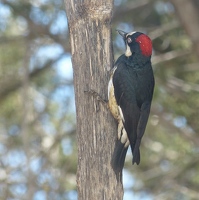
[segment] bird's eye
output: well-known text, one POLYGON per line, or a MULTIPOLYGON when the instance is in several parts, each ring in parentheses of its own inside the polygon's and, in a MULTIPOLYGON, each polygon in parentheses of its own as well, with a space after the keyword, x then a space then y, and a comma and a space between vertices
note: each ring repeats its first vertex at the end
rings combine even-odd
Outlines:
POLYGON ((132 40, 129 36, 129 38, 127 38, 127 42, 130 43, 132 42, 132 40))

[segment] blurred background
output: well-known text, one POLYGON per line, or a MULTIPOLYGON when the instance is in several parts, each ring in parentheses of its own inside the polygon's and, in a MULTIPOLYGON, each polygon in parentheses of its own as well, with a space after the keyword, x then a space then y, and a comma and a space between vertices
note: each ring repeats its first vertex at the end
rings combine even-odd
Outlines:
MULTIPOLYGON (((0 7, 0 200, 77 200, 76 183, 77 152, 75 127, 75 111, 71 57, 67 20, 63 0, 0 0, 0 7)), ((131 152, 129 151, 126 160, 123 179, 125 192, 124 200, 132 199, 137 200, 190 200, 199 199, 199 125, 198 121, 199 99, 199 0, 115 0, 112 27, 115 59, 126 50, 121 38, 114 29, 120 29, 126 31, 140 31, 148 34, 153 41, 153 67, 156 81, 156 85, 151 114, 141 148, 142 161, 139 166, 131 166, 131 152)))

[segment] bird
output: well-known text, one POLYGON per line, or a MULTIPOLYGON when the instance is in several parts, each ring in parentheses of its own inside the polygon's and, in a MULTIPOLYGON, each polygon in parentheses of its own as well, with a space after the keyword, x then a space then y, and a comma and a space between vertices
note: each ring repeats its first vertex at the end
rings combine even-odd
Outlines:
POLYGON ((141 140, 144 134, 148 120, 150 112, 151 104, 153 96, 155 82, 154 77, 153 71, 151 63, 152 47, 152 42, 150 38, 145 34, 140 32, 131 32, 127 33, 121 30, 117 30, 122 37, 126 46, 126 52, 120 56, 115 63, 111 71, 110 79, 108 85, 108 106, 113 116, 118 122, 118 132, 115 147, 113 154, 111 163, 113 168, 117 171, 121 171, 123 168, 128 147, 130 145, 133 157, 132 160, 132 164, 140 165, 140 148, 141 140))

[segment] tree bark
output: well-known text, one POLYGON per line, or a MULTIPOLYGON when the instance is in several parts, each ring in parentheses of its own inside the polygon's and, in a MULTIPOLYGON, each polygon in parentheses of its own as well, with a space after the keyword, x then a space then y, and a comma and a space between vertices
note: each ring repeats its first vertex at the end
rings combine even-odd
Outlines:
POLYGON ((79 200, 121 200, 123 196, 123 188, 118 176, 114 172, 110 164, 117 134, 117 125, 110 113, 106 104, 103 103, 97 98, 96 91, 102 98, 107 99, 107 90, 110 71, 113 65, 113 60, 111 40, 111 21, 113 6, 113 0, 107 0, 92 1, 83 0, 65 0, 66 9, 68 20, 71 44, 72 61, 74 73, 74 81, 76 108, 77 124, 78 159, 77 180, 77 187, 79 200))

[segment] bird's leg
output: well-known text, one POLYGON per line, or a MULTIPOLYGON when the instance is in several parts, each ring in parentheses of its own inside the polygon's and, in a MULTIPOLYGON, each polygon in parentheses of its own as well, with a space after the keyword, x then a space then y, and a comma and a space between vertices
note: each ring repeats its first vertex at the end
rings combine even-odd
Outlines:
POLYGON ((91 95, 97 99, 97 101, 99 101, 107 106, 108 101, 103 99, 100 95, 100 94, 95 91, 91 89, 92 90, 84 91, 84 92, 90 95, 91 95))

